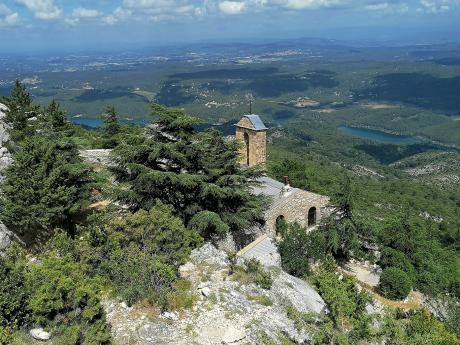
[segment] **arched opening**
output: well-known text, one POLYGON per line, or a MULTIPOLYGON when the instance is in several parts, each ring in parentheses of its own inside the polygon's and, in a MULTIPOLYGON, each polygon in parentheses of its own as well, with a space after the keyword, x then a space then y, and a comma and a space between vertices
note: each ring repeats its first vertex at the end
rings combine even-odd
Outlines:
POLYGON ((287 223, 284 216, 283 215, 279 215, 276 219, 275 227, 276 237, 277 239, 281 239, 283 234, 285 231, 287 227, 287 223))
POLYGON ((244 140, 246 148, 246 165, 250 166, 249 153, 250 153, 249 150, 249 137, 248 133, 244 133, 244 140))
POLYGON ((310 227, 316 225, 316 220, 317 222, 316 215, 316 207, 311 207, 308 212, 308 227, 310 227))

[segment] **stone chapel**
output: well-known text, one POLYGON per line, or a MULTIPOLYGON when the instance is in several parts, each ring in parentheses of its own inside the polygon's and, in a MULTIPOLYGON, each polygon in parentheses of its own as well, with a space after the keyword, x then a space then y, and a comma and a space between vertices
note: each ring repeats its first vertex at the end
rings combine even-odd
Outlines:
MULTIPOLYGON (((277 236, 276 231, 277 222, 284 220, 288 222, 296 222, 310 230, 316 226, 321 218, 325 215, 328 209, 329 199, 328 197, 300 189, 291 187, 287 175, 282 183, 266 176, 259 179, 260 185, 252 190, 257 195, 267 195, 271 201, 270 205, 265 214, 265 225, 262 232, 270 237, 274 238, 277 236)), ((265 163, 267 159, 267 128, 258 115, 252 114, 248 115, 244 115, 236 125, 236 138, 242 144, 240 150, 240 163, 244 166, 252 166, 265 163)))

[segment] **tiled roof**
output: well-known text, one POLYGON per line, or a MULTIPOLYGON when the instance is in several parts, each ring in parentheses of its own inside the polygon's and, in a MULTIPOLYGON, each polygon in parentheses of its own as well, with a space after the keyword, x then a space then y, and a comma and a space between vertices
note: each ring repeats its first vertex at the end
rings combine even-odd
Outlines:
MULTIPOLYGON (((269 208, 273 208, 286 200, 286 196, 283 195, 282 190, 284 184, 271 178, 265 176, 256 180, 261 184, 258 186, 253 188, 253 193, 256 195, 264 195, 270 197, 271 201, 269 208)), ((323 200, 328 199, 327 197, 314 193, 302 190, 294 187, 289 187, 291 188, 288 195, 289 197, 300 193, 305 196, 312 201, 319 201, 323 200)))
POLYGON ((245 115, 246 118, 248 118, 256 130, 266 130, 267 128, 262 121, 259 116, 259 115, 252 114, 250 115, 245 115))
MULTIPOLYGON (((263 176, 257 180, 261 185, 254 188, 253 189, 254 194, 259 195, 263 195, 268 196, 272 199, 271 207, 273 207, 283 200, 283 197, 281 191, 284 184, 273 179, 268 177, 263 176)), ((300 191, 300 189, 291 187, 291 195, 300 191)))

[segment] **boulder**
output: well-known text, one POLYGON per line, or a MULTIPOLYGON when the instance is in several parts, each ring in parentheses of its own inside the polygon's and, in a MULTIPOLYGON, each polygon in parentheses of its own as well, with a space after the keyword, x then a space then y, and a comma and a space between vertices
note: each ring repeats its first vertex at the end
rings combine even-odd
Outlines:
POLYGON ((98 164, 106 166, 112 167, 116 165, 113 161, 111 155, 112 150, 110 149, 95 149, 91 150, 80 150, 79 153, 80 157, 86 162, 92 164, 98 164))
POLYGON ((308 283, 303 280, 290 275, 283 271, 274 279, 272 286, 271 291, 273 297, 278 297, 282 300, 289 302, 292 305, 296 307, 296 309, 302 312, 311 312, 320 313, 326 309, 326 305, 321 297, 308 283))
POLYGON ((246 335, 244 331, 240 329, 235 328, 234 326, 230 326, 226 331, 223 337, 222 338, 222 344, 235 344, 246 338, 246 335))
POLYGON ((203 296, 208 297, 211 293, 211 289, 208 287, 203 287, 205 288, 201 289, 201 292, 203 296))
POLYGON ((32 338, 39 341, 47 341, 51 338, 51 334, 50 333, 43 330, 43 328, 37 328, 30 330, 30 332, 29 332, 32 338))
POLYGON ((214 265, 220 267, 227 267, 230 263, 228 257, 224 252, 217 249, 216 247, 209 243, 207 243, 200 248, 193 250, 190 257, 191 257, 192 261, 198 264, 203 263, 210 265, 214 265))
POLYGON ((8 230, 4 224, 0 222, 0 256, 12 243, 13 234, 8 230))

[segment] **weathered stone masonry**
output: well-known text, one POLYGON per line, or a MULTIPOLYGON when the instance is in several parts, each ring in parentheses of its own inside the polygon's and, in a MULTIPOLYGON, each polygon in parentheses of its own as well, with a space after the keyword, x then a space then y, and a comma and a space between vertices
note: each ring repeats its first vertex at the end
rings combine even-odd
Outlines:
POLYGON ((245 115, 236 125, 236 139, 240 141, 242 145, 240 149, 240 164, 248 166, 253 166, 258 164, 262 164, 266 162, 266 133, 267 129, 260 119, 258 115, 245 115))
MULTIPOLYGON (((278 220, 283 219, 288 222, 295 222, 310 229, 318 224, 329 202, 329 198, 324 196, 299 189, 290 187, 287 180, 284 184, 272 179, 268 177, 264 177, 259 180, 261 186, 253 189, 255 194, 262 194, 268 196, 271 200, 269 208, 265 214, 265 225, 263 232, 271 237, 276 237, 276 224, 278 220)), ((258 115, 245 115, 236 125, 236 137, 241 143, 240 156, 241 158, 240 163, 245 166, 252 166, 266 163, 266 138, 267 128, 263 123, 258 115)))

